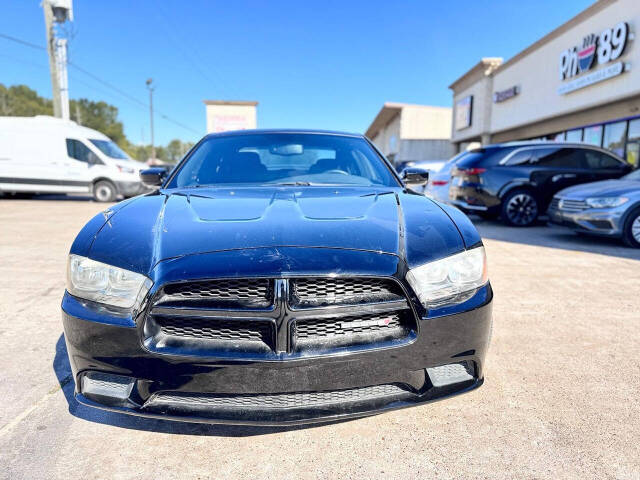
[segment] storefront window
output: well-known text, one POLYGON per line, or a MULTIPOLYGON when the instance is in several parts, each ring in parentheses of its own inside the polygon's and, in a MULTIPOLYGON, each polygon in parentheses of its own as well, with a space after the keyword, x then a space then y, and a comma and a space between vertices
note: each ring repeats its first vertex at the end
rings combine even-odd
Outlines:
POLYGON ((581 142, 582 140, 582 129, 575 129, 566 132, 566 141, 569 142, 581 142))
POLYGON ((601 146, 602 142, 602 135, 603 129, 602 125, 593 126, 584 128, 584 137, 583 142, 592 145, 601 146))
POLYGON ((626 120, 621 122, 606 124, 604 127, 603 147, 612 151, 621 157, 625 156, 624 155, 625 141, 627 124, 626 120))
POLYGON ((633 165, 637 168, 640 167, 640 119, 634 119, 629 122, 627 146, 626 151, 626 158, 629 163, 633 165))
POLYGON ((558 142, 564 141, 565 139, 565 132, 561 132, 552 136, 552 140, 558 142))

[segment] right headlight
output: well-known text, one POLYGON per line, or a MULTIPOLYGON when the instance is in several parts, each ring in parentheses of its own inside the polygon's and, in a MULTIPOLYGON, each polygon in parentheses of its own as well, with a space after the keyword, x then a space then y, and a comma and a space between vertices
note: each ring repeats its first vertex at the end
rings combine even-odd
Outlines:
POLYGON ((487 283, 488 277, 484 247, 478 247, 442 259, 425 264, 410 270, 405 277, 426 309, 450 304, 460 303, 471 297, 476 290, 487 283))
POLYGON ((67 291, 77 297, 117 307, 137 310, 140 306, 142 301, 152 285, 152 281, 144 275, 100 262, 82 256, 71 254, 68 259, 67 278, 67 291))

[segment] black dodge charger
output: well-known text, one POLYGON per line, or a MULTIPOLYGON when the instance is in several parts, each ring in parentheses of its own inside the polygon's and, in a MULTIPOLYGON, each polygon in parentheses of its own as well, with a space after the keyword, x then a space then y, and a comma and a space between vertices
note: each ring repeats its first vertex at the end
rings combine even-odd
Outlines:
POLYGON ((463 213, 411 191, 409 185, 426 181, 424 172, 408 169, 401 180, 377 149, 364 136, 334 132, 256 130, 208 135, 199 142, 170 174, 158 168, 142 172, 143 181, 158 187, 154 192, 121 202, 91 219, 76 237, 68 259, 67 286, 62 303, 65 338, 75 381, 75 396, 82 404, 142 416, 216 423, 279 424, 327 421, 372 414, 427 402, 475 389, 483 383, 483 364, 490 336, 492 291, 488 280, 484 249, 479 234, 463 213))

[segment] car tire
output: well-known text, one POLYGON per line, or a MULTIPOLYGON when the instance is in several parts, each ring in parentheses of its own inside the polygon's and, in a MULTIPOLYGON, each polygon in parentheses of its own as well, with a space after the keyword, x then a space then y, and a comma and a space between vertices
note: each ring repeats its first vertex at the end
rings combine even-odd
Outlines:
POLYGON ((102 180, 95 183, 93 187, 93 198, 98 202, 112 202, 116 199, 117 193, 116 186, 111 182, 106 180, 102 180))
POLYGON ((623 239, 624 243, 631 247, 640 248, 640 208, 636 208, 631 211, 626 220, 623 231, 623 239))
POLYGON ((533 225, 536 221, 540 213, 540 208, 539 203, 535 196, 530 190, 522 189, 518 189, 510 192, 502 199, 501 215, 502 219, 507 225, 521 227, 525 227, 533 225))

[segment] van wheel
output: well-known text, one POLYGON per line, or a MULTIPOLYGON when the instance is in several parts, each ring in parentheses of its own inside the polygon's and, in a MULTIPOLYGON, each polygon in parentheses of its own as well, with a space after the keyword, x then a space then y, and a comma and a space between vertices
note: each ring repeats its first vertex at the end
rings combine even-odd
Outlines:
POLYGON ((531 192, 526 190, 515 190, 508 193, 502 202, 502 207, 501 216, 504 222, 508 225, 521 227, 530 226, 535 222, 538 217, 539 211, 539 205, 537 200, 531 192))
POLYGON ((96 201, 101 202, 111 202, 115 200, 117 194, 116 189, 114 184, 106 180, 102 180, 94 184, 93 191, 93 196, 96 201))
POLYGON ((629 246, 636 248, 640 248, 640 208, 637 208, 631 212, 627 218, 624 226, 623 237, 624 242, 629 246))

